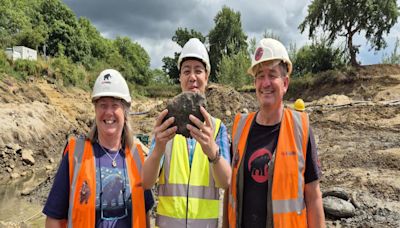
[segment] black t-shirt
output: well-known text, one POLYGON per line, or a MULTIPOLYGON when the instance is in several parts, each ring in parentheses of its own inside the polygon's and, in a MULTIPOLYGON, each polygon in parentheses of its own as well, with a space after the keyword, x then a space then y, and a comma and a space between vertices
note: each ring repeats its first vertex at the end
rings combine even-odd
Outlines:
MULTIPOLYGON (((242 220, 241 228, 266 228, 267 203, 268 179, 268 166, 277 145, 280 127, 280 123, 272 126, 266 126, 258 124, 254 121, 253 125, 250 130, 248 138, 246 152, 243 159, 244 171, 244 188, 243 197, 242 220)), ((317 156, 317 152, 313 135, 310 128, 310 135, 307 148, 305 175, 305 183, 309 183, 320 178, 321 174, 320 168, 317 156)))

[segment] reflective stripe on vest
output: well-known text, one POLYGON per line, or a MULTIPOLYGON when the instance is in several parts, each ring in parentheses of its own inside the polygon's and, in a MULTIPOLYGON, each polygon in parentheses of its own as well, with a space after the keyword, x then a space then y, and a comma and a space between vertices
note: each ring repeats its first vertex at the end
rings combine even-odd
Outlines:
MULTIPOLYGON (((158 199, 156 225, 160 227, 217 227, 219 211, 219 190, 214 181, 210 164, 207 157, 202 150, 200 144, 196 141, 191 168, 189 164, 189 155, 187 142, 186 138, 181 135, 177 135, 167 143, 162 170, 161 171, 158 189, 158 199)), ((211 118, 214 131, 214 137, 215 139, 220 128, 221 121, 215 118, 211 118)))
MULTIPOLYGON (((272 189, 268 190, 272 195, 273 221, 274 227, 305 227, 307 223, 304 199, 304 181, 305 161, 308 139, 309 129, 308 116, 304 113, 284 109, 283 117, 281 123, 277 147, 272 160, 273 172, 269 176, 269 180, 272 180, 272 189)), ((232 175, 231 187, 229 191, 228 214, 230 227, 238 227, 240 222, 241 214, 239 214, 238 201, 238 188, 242 187, 238 177, 241 171, 239 169, 245 151, 248 134, 256 113, 251 113, 248 115, 240 116, 236 116, 232 132, 233 138, 232 144, 234 153, 232 161, 233 170, 232 175)))
POLYGON ((157 215, 157 223, 162 225, 156 225, 161 227, 162 226, 174 228, 186 227, 191 228, 213 228, 218 227, 218 219, 171 219, 170 217, 159 215, 157 215))
MULTIPOLYGON (((68 219, 68 227, 95 227, 95 220, 96 210, 95 206, 96 188, 96 169, 95 158, 91 142, 82 138, 70 138, 68 145, 69 149, 68 149, 70 188, 68 219)), ((138 144, 133 151, 126 147, 125 160, 127 167, 129 180, 132 200, 132 227, 146 227, 146 222, 144 200, 144 193, 141 181, 141 174, 142 164, 144 159, 141 147, 138 144)))

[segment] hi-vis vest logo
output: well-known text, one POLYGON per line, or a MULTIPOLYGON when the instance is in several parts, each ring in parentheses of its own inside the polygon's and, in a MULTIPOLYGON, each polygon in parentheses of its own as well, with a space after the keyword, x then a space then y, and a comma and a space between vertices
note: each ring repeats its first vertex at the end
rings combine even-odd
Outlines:
POLYGON ((82 185, 81 189, 80 190, 80 204, 84 203, 87 204, 91 193, 88 182, 85 180, 82 185))
POLYGON ((295 156, 297 153, 293 151, 288 151, 280 153, 284 156, 295 156))
POLYGON ((272 157, 272 155, 270 151, 265 148, 261 148, 254 152, 250 157, 248 161, 248 170, 250 173, 253 180, 259 183, 263 183, 268 180, 268 164, 272 157))

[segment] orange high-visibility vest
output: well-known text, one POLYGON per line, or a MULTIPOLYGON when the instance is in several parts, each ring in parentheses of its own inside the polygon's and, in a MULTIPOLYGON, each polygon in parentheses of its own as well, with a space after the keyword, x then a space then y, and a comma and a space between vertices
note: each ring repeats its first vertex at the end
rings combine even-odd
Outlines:
MULTIPOLYGON (((307 227, 307 218, 304 197, 304 181, 305 163, 308 139, 309 135, 309 123, 307 114, 305 113, 290 110, 285 108, 282 117, 277 147, 271 161, 268 172, 267 219, 267 227, 277 227, 281 228, 296 227, 307 227)), ((255 113, 241 116, 239 113, 235 118, 232 134, 232 149, 233 153, 232 166, 232 177, 228 200, 228 213, 229 225, 231 228, 240 227, 242 213, 243 175, 243 168, 242 159, 246 151, 248 134, 255 118, 255 113)))
MULTIPOLYGON (((95 218, 96 210, 95 206, 96 190, 96 169, 95 158, 91 142, 82 138, 72 138, 69 140, 68 147, 64 152, 68 151, 70 188, 68 218, 68 227, 95 227, 95 218), (87 200, 82 199, 82 191, 86 191, 83 195, 87 195, 87 200)), ((125 148, 125 159, 132 198, 132 227, 146 227, 146 223, 144 197, 144 191, 141 182, 141 173, 142 165, 144 160, 142 148, 137 144, 135 148, 132 152, 129 148, 125 148)))

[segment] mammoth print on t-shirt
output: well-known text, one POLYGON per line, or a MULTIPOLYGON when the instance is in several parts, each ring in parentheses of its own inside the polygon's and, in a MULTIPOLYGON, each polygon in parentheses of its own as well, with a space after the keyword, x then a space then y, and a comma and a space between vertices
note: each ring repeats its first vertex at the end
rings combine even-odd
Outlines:
POLYGON ((256 150, 250 157, 248 161, 248 170, 250 173, 253 180, 259 183, 263 183, 267 181, 268 179, 268 164, 272 157, 272 153, 267 149, 265 148, 261 148, 257 150, 256 150))

